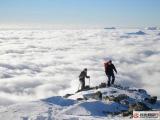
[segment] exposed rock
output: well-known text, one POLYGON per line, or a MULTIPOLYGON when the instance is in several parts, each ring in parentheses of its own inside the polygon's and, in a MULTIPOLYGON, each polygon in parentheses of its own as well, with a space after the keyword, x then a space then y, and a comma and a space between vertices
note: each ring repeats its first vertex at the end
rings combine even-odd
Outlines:
POLYGON ((70 96, 75 94, 67 94, 62 97, 67 98, 70 96))
POLYGON ((157 101, 157 96, 153 96, 152 98, 151 96, 150 102, 151 104, 155 104, 157 101))
POLYGON ((85 100, 85 98, 77 98, 78 101, 85 100))
POLYGON ((93 87, 96 89, 98 89, 98 86, 95 86, 97 87, 93 87))
POLYGON ((117 93, 117 91, 113 91, 115 90, 109 92, 111 93, 114 94, 112 93, 117 93))
POLYGON ((104 88, 108 85, 105 83, 101 83, 99 86, 99 88, 104 88))
POLYGON ((105 95, 104 100, 114 101, 114 98, 116 97, 112 96, 106 96, 105 95))
POLYGON ((141 102, 137 102, 137 103, 130 105, 129 104, 129 108, 128 111, 122 112, 123 117, 129 116, 132 115, 133 111, 146 111, 151 110, 147 105, 141 102))
POLYGON ((126 116, 132 116, 133 111, 145 111, 152 110, 153 108, 152 106, 147 103, 154 104, 155 104, 157 100, 157 96, 150 97, 150 95, 145 91, 147 90, 142 89, 138 89, 126 87, 124 87, 120 85, 112 85, 110 88, 106 88, 106 87, 107 85, 106 83, 102 83, 98 86, 94 87, 85 86, 87 87, 83 90, 82 89, 83 97, 81 98, 77 98, 78 101, 85 100, 94 99, 98 100, 102 100, 102 95, 103 97, 103 102, 106 100, 110 100, 105 104, 109 103, 113 103, 118 104, 117 107, 117 109, 119 105, 120 105, 126 108, 125 110, 121 110, 117 112, 118 111, 105 111, 105 114, 109 114, 114 116, 115 115, 121 114, 125 117, 126 116), (100 90, 96 92, 95 91, 96 89, 100 90), (150 108, 146 105, 148 105, 152 108, 150 108), (105 88, 107 89, 102 89, 100 88, 105 88), (87 90, 92 90, 88 92, 87 90), (140 101, 142 102, 139 102, 140 101))
POLYGON ((95 87, 85 86, 86 87, 82 90, 81 89, 76 92, 77 93, 83 91, 87 91, 90 90, 95 89, 95 87))
POLYGON ((135 89, 128 89, 128 92, 132 93, 138 91, 135 89))
POLYGON ((129 98, 126 94, 121 94, 116 97, 120 100, 121 100, 129 98))
POLYGON ((107 96, 103 99, 107 100, 108 99, 110 101, 114 101, 120 103, 121 99, 122 100, 130 98, 128 96, 124 94, 121 94, 116 97, 114 96, 107 96))
POLYGON ((95 98, 98 98, 96 99, 102 100, 102 93, 99 91, 95 93, 95 98))
POLYGON ((142 102, 137 102, 137 103, 130 105, 129 106, 129 111, 147 111, 151 109, 147 106, 147 105, 142 102))
POLYGON ((129 101, 125 99, 123 100, 121 100, 120 103, 124 105, 129 106, 129 101))
POLYGON ((84 90, 90 90, 91 89, 90 86, 86 85, 88 86, 85 86, 84 90))
POLYGON ((153 96, 149 98, 145 98, 145 101, 151 104, 155 104, 157 101, 157 96, 153 96))
POLYGON ((95 92, 97 93, 92 94, 92 99, 101 100, 102 100, 102 93, 99 91, 95 92))
POLYGON ((87 94, 83 95, 83 97, 87 99, 91 99, 102 100, 102 93, 99 91, 95 92, 97 93, 87 94))
POLYGON ((118 89, 122 89, 123 90, 125 88, 120 85, 115 85, 115 84, 112 86, 118 89))
POLYGON ((126 111, 122 113, 123 117, 125 117, 129 116, 133 114, 133 111, 126 111))
POLYGON ((138 92, 142 93, 147 94, 146 90, 142 89, 138 89, 138 92))

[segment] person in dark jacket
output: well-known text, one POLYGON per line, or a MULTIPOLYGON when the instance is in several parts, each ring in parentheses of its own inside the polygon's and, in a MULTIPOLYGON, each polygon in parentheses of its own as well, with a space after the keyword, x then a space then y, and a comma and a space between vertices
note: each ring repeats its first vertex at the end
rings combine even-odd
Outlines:
POLYGON ((86 68, 80 73, 79 78, 79 79, 81 83, 81 89, 82 91, 85 87, 85 78, 90 78, 90 76, 87 76, 87 68, 86 68))
POLYGON ((114 70, 117 74, 117 71, 114 65, 114 63, 113 65, 111 60, 107 61, 109 62, 104 63, 105 71, 106 74, 108 78, 108 86, 111 86, 109 85, 114 84, 115 79, 114 70), (112 82, 111 80, 112 77, 112 82), (110 84, 110 82, 111 82, 111 83, 110 84))

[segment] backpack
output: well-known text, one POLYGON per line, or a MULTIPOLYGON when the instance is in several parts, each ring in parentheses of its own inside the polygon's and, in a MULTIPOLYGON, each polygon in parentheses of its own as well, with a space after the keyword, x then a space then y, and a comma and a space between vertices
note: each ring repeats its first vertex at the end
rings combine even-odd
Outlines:
POLYGON ((107 71, 108 66, 108 62, 106 62, 105 64, 104 62, 105 71, 107 71))
POLYGON ((85 73, 86 72, 82 71, 79 76, 79 79, 83 79, 85 77, 85 73))

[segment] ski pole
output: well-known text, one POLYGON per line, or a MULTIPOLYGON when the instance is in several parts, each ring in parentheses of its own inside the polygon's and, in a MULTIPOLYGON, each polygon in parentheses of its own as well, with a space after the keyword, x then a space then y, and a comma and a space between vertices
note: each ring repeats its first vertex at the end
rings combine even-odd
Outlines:
POLYGON ((89 87, 90 85, 90 77, 89 79, 89 87))

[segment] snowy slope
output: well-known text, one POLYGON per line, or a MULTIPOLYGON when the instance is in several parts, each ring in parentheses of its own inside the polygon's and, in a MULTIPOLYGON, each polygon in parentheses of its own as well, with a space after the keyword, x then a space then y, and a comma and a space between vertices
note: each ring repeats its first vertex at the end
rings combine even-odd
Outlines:
MULTIPOLYGON (((119 94, 125 94, 135 101, 143 101, 145 97, 149 97, 148 93, 135 91, 135 89, 125 89, 113 87, 109 87, 111 88, 106 88, 94 90, 85 91, 79 92, 74 95, 70 96, 68 99, 58 96, 56 96, 38 101, 29 102, 16 104, 5 107, 0 108, 0 120, 52 120, 101 120, 112 119, 116 120, 121 119, 127 119, 130 117, 122 117, 122 115, 113 115, 110 113, 115 113, 123 111, 128 109, 125 105, 112 101, 107 101, 104 99, 100 100, 96 100, 91 98, 87 100, 83 100, 79 101, 75 100, 78 98, 82 98, 84 96, 91 95, 97 91, 101 91, 103 95, 103 97, 110 95, 116 96, 119 94)), ((160 104, 159 100, 156 104, 152 105, 148 105, 155 110, 160 110, 160 104)))
MULTIPOLYGON (((101 120, 102 119, 106 119, 104 111, 105 111, 107 107, 109 111, 111 110, 113 111, 118 105, 113 103, 107 104, 100 101, 90 100, 86 102, 84 102, 76 103, 72 105, 67 106, 63 106, 45 102, 39 101, 35 102, 31 102, 19 104, 12 105, 7 107, 3 108, 0 109, 0 119, 3 120, 44 120, 55 120, 53 119, 60 120, 67 120, 65 119, 71 120, 75 120, 82 119, 86 120, 93 119, 101 120), (111 107, 116 106, 113 108, 111 107)), ((62 101, 62 99, 58 99, 61 101, 62 101)), ((53 97, 53 99, 55 98, 57 97, 53 97)))

